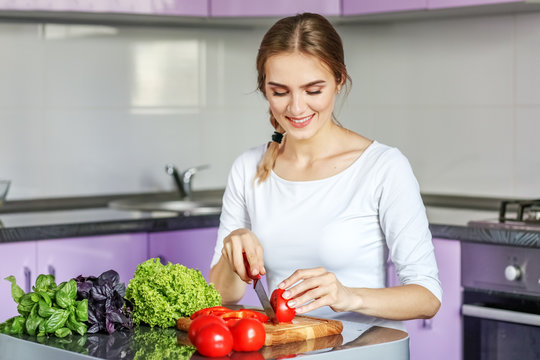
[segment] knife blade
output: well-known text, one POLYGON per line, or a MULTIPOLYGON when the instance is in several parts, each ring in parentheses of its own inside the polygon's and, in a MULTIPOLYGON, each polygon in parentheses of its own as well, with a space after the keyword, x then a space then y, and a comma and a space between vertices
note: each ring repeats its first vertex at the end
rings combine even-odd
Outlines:
POLYGON ((245 253, 243 253, 244 262, 248 276, 253 280, 253 287, 262 306, 265 313, 273 324, 277 324, 277 320, 275 312, 271 305, 267 294, 261 281, 258 281, 261 279, 261 275, 259 274, 255 276, 251 275, 248 261, 245 253))

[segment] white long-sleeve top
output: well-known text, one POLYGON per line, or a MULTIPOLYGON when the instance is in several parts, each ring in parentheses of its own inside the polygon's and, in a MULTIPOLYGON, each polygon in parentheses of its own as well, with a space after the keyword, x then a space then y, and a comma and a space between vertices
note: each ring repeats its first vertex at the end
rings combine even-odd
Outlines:
POLYGON ((381 288, 385 286, 386 261, 389 253, 402 284, 416 284, 426 287, 441 301, 442 294, 430 231, 418 184, 407 159, 399 150, 374 141, 349 167, 337 174, 324 179, 309 181, 288 181, 272 172, 267 180, 259 185, 253 181, 258 164, 266 149, 266 144, 247 150, 234 161, 224 195, 217 242, 211 265, 215 265, 220 258, 224 238, 234 230, 241 228, 251 229, 261 242, 264 250, 264 264, 267 271, 267 281, 270 292, 297 269, 317 267, 321 266, 334 273, 342 284, 349 287, 381 288))

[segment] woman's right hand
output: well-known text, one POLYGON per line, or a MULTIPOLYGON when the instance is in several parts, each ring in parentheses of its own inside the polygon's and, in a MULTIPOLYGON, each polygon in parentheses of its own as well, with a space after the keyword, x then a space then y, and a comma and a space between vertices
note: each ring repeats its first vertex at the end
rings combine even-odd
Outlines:
POLYGON ((252 283, 252 277, 259 275, 265 275, 266 272, 264 267, 263 252, 263 248, 255 234, 248 229, 242 228, 233 231, 226 237, 223 242, 222 257, 229 265, 232 271, 238 275, 245 283, 252 283), (251 274, 247 274, 246 263, 245 265, 243 253, 245 253, 251 274))

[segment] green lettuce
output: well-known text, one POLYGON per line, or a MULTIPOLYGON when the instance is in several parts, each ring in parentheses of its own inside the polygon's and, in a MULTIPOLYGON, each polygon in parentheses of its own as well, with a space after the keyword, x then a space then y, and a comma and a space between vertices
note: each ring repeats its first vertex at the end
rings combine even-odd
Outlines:
POLYGON ((145 323, 151 326, 170 327, 175 325, 178 318, 190 316, 194 312, 203 308, 221 305, 221 296, 212 284, 207 283, 199 270, 191 269, 179 264, 172 264, 162 265, 158 258, 153 258, 139 264, 133 277, 130 281, 126 293, 126 298, 133 304, 133 320, 136 324, 145 323))

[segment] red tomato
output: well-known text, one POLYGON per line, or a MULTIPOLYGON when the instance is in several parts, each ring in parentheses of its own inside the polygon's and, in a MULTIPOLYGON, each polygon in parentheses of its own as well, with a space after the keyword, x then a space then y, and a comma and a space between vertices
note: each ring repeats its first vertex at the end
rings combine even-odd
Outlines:
POLYGON ((195 342, 194 344, 197 349, 202 355, 210 357, 218 357, 227 355, 231 352, 233 345, 233 338, 230 330, 224 325, 216 323, 209 323, 199 329, 196 335, 195 342))
POLYGON ((275 312, 278 323, 288 323, 292 322, 292 321, 295 316, 295 308, 290 308, 287 304, 287 300, 282 297, 284 290, 278 288, 272 292, 270 300, 271 305, 275 312))
POLYGON ((195 341, 198 331, 204 326, 211 323, 217 323, 222 325, 226 325, 225 321, 221 318, 217 316, 213 315, 200 315, 193 320, 189 327, 188 332, 188 336, 192 344, 195 344, 195 341))
POLYGON ((257 351, 264 345, 266 336, 265 328, 261 322, 255 319, 248 318, 244 319, 241 319, 230 329, 233 337, 233 349, 236 351, 257 351))
POLYGON ((241 319, 235 318, 229 318, 231 319, 224 320, 228 328, 230 329, 241 319))

